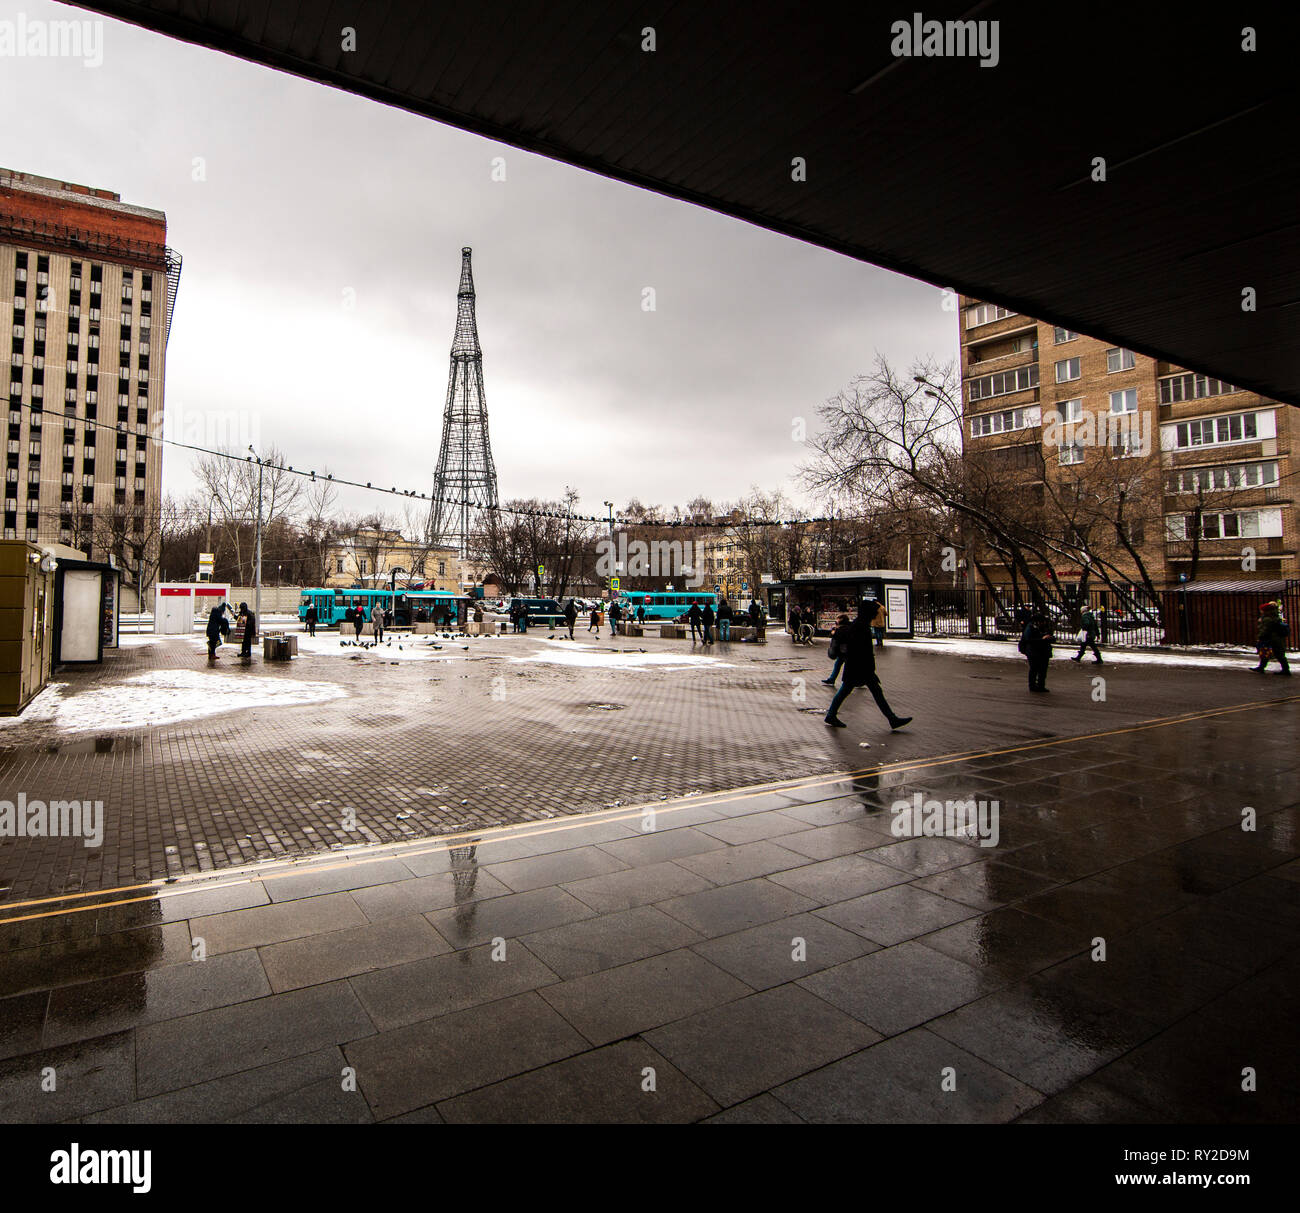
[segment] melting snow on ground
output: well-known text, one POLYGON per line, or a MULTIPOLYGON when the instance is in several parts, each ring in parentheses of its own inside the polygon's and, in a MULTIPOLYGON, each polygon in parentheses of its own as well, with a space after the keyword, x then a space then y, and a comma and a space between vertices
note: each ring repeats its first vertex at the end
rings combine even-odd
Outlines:
MULTIPOLYGON (((1252 649, 1226 649, 1220 654, 1174 650, 1167 652, 1156 652, 1109 647, 1103 644, 1101 648, 1105 662, 1116 664, 1144 664, 1186 668, 1246 669, 1258 660, 1252 649)), ((1002 642, 961 638, 926 638, 886 642, 901 647, 945 652, 964 656, 1001 658, 1025 662, 1014 640, 1002 642)), ((1066 660, 1078 653, 1078 641, 1060 637, 1053 650, 1053 660, 1066 660)), ((1095 660, 1090 650, 1084 654, 1083 664, 1089 665, 1095 660)))
POLYGON ((66 683, 53 683, 35 698, 21 716, 0 719, 0 726, 11 723, 46 723, 69 732, 111 729, 134 729, 217 715, 247 708, 270 706, 297 706, 345 698, 347 690, 334 684, 277 678, 273 679, 182 670, 154 670, 135 675, 114 686, 95 688, 65 698, 66 683))
POLYGON ((549 639, 541 642, 547 647, 538 652, 523 656, 510 658, 514 663, 539 662, 572 667, 618 669, 654 668, 667 669, 686 669, 704 667, 730 668, 730 664, 711 656, 684 653, 629 651, 625 650, 613 651, 574 641, 549 639))

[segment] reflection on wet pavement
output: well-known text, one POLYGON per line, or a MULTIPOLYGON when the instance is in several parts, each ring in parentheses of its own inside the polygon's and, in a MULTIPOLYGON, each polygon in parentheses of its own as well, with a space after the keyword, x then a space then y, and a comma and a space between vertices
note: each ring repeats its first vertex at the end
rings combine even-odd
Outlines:
POLYGON ((367 849, 86 897, 8 898, 0 908, 0 1116, 14 1120, 626 1121, 1294 1121, 1300 1074, 1292 1039, 1300 974, 1300 844, 1293 706, 1277 706, 1008 753, 891 763, 874 770, 367 849), (997 835, 899 836, 897 806, 961 803, 997 802, 997 835), (60 1074, 58 1098, 45 1097, 32 1077, 49 1064, 60 1074), (356 1068, 358 1091, 339 1091, 342 1068, 356 1068), (1259 1075, 1255 1091, 1242 1090, 1245 1067, 1259 1075), (949 1067, 958 1079, 950 1092, 937 1079, 949 1067))

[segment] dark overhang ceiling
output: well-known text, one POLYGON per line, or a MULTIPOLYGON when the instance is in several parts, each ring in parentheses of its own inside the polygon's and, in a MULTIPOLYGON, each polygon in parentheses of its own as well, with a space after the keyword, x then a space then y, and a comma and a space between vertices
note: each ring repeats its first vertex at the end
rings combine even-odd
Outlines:
POLYGON ((1295 19, 1282 7, 1044 3, 1040 0, 857 5, 852 16, 839 5, 578 0, 313 2, 309 0, 93 0, 84 7, 338 87, 726 214, 1253 388, 1273 398, 1300 404, 1300 175, 1296 164, 1295 19), (893 56, 891 24, 916 10, 929 19, 998 21, 998 64, 982 68, 976 58, 893 56), (1106 158, 1106 182, 1092 181, 1094 157, 1106 158), (1242 50, 1245 26, 1255 27, 1258 50, 1242 50), (791 180, 793 158, 806 161, 806 181, 791 180), (356 50, 342 50, 344 27, 356 29, 356 50), (655 51, 642 50, 643 28, 654 27, 655 51), (1255 291, 1255 311, 1242 311, 1245 290, 1255 291))

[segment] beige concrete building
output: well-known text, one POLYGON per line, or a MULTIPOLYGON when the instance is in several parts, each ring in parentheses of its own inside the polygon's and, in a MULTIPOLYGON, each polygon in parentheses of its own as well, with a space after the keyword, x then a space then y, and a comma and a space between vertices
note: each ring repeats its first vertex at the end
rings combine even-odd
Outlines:
POLYGON ((7 432, 2 529, 3 538, 72 545, 98 559, 114 556, 132 582, 142 559, 148 580, 156 559, 161 511, 162 446, 162 428, 167 338, 181 261, 167 246, 164 212, 126 203, 110 192, 0 168, 0 342, 9 355, 7 432))
POLYGON ((400 586, 423 581, 426 588, 461 593, 462 563, 455 547, 435 547, 406 539, 397 531, 385 531, 363 528, 341 538, 328 548, 326 588, 344 588, 354 586, 388 586, 394 570, 401 569, 396 582, 400 586))
MULTIPOLYGON (((1291 442, 1296 410, 1221 381, 965 296, 960 308, 963 439, 966 458, 981 457, 987 467, 1004 467, 1006 476, 1040 486, 1035 500, 1069 499, 1068 487, 1081 484, 1099 497, 1126 495, 1126 534, 1158 588, 1183 581, 1246 581, 1297 577, 1296 517, 1291 442)), ((1115 542, 1107 552, 1119 567, 1136 571, 1133 559, 1115 542)), ((1057 569, 1063 582, 1082 574, 1080 569, 1057 569)))

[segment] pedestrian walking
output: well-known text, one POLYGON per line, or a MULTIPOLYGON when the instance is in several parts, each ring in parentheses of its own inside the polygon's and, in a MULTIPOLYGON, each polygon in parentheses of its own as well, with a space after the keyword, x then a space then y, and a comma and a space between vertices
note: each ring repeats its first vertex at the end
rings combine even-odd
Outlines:
POLYGON ((766 620, 765 611, 756 599, 752 599, 748 611, 751 625, 755 630, 755 639, 760 639, 766 620))
POLYGON ((246 603, 240 602, 239 614, 244 620, 244 628, 240 654, 242 658, 251 658, 251 647, 257 636, 257 623, 256 616, 246 603))
POLYGON ((386 617, 384 608, 377 602, 371 609, 371 621, 374 640, 377 645, 382 641, 386 617))
POLYGON ((702 613, 698 602, 693 601, 687 613, 687 619, 690 627, 692 643, 695 643, 699 638, 699 633, 702 621, 702 613))
POLYGON ((312 637, 316 636, 316 627, 318 620, 318 612, 315 605, 310 605, 305 614, 305 619, 308 635, 312 637))
POLYGON ((887 618, 883 601, 877 604, 877 608, 872 620, 872 629, 877 649, 883 649, 887 618))
POLYGON ((360 641, 364 624, 364 613, 361 607, 357 605, 350 613, 354 631, 354 638, 356 642, 360 641))
POLYGON ((637 621, 639 625, 644 624, 645 616, 645 608, 643 604, 637 607, 636 615, 637 621))
POLYGON ((590 619, 588 631, 596 630, 599 636, 601 622, 600 617, 600 612, 598 608, 592 608, 590 615, 590 619))
POLYGON ((834 686, 845 662, 848 650, 851 621, 847 614, 841 614, 837 620, 837 624, 832 633, 828 650, 828 657, 834 661, 831 677, 822 681, 824 685, 834 686))
POLYGON ((794 640, 798 640, 799 632, 803 622, 801 612, 797 606, 792 606, 787 617, 787 631, 794 640))
POLYGON ((230 625, 226 613, 225 604, 223 603, 210 609, 206 630, 208 646, 208 655, 210 660, 215 660, 218 648, 225 636, 229 635, 230 625))
POLYGON ((1253 669, 1257 672, 1264 672, 1270 660, 1276 659, 1280 667, 1280 673, 1289 676, 1290 670, 1286 650, 1289 626, 1282 616, 1280 602, 1269 602, 1261 605, 1256 645, 1260 663, 1253 669))
POLYGON ((874 666, 873 638, 871 631, 871 600, 864 600, 859 603, 858 615, 849 627, 846 639, 846 649, 841 686, 831 701, 825 719, 826 724, 833 727, 847 727, 845 722, 839 719, 838 712, 844 701, 859 686, 865 687, 870 691, 877 706, 894 731, 911 722, 912 716, 898 716, 886 701, 874 666))
POLYGON ((1051 623, 1045 611, 1035 609, 1026 624, 1019 643, 1019 650, 1028 660, 1028 679, 1030 692, 1048 692, 1045 681, 1052 654, 1053 635, 1051 623))
POLYGON ((1080 644, 1078 652, 1071 660, 1076 663, 1080 663, 1086 649, 1090 647, 1094 653, 1095 663, 1104 663, 1097 644, 1097 636, 1099 625, 1096 615, 1090 608, 1085 607, 1080 619, 1080 644))
POLYGON ((611 637, 616 636, 619 621, 622 617, 622 609, 619 602, 615 601, 610 603, 609 612, 609 618, 611 625, 611 637))
POLYGON ((575 638, 574 633, 578 612, 575 601, 571 598, 566 605, 564 613, 568 630, 569 639, 574 640, 575 638))
POLYGON ((725 596, 719 603, 717 614, 717 622, 719 639, 724 642, 729 642, 733 615, 733 609, 725 596))
POLYGON ((712 630, 715 620, 715 613, 712 604, 706 601, 701 615, 701 619, 703 630, 703 642, 706 646, 712 643, 712 630))

